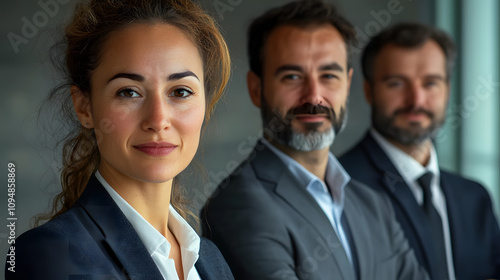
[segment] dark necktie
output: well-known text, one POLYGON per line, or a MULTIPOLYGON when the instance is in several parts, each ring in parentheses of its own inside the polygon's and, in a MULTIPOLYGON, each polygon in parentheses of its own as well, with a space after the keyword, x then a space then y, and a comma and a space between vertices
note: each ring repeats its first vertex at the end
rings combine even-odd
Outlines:
POLYGON ((419 183, 423 190, 423 209, 429 223, 431 231, 431 235, 433 239, 434 248, 434 252, 436 256, 436 265, 434 266, 436 269, 436 280, 441 280, 448 279, 448 273, 444 237, 443 230, 442 221, 439 214, 435 208, 432 202, 431 182, 433 175, 431 172, 427 172, 418 179, 418 183, 419 183))

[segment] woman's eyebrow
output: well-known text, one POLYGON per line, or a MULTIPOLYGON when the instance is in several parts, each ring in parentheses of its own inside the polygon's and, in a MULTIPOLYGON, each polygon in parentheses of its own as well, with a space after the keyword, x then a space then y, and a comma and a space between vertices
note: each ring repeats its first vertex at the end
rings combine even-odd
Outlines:
POLYGON ((136 81, 142 82, 146 79, 144 77, 138 74, 130 73, 118 73, 108 80, 108 84, 109 83, 114 80, 119 78, 123 78, 130 79, 136 81))
MULTIPOLYGON (((129 79, 136 81, 142 82, 146 79, 141 75, 132 73, 118 73, 109 79, 108 82, 109 83, 113 80, 120 78, 124 78, 129 79)), ((184 72, 174 73, 168 76, 167 80, 170 81, 175 81, 190 76, 194 77, 199 80, 198 76, 191 71, 182 71, 184 72)))
POLYGON ((191 71, 187 70, 189 71, 187 71, 176 73, 169 75, 168 80, 168 81, 172 81, 179 80, 186 77, 190 76, 194 77, 199 80, 198 76, 191 71))

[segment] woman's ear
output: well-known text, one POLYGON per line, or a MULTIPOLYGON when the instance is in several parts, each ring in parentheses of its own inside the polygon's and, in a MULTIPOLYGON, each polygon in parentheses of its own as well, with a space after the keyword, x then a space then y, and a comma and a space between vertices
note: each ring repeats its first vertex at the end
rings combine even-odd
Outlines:
POLYGON ((247 85, 251 100, 255 106, 260 108, 261 106, 261 101, 262 87, 261 78, 256 74, 252 71, 247 72, 247 85))
POLYGON ((73 85, 71 88, 71 94, 74 108, 80 122, 85 128, 89 129, 94 127, 92 114, 91 111, 91 107, 90 100, 89 96, 84 94, 78 87, 73 85))

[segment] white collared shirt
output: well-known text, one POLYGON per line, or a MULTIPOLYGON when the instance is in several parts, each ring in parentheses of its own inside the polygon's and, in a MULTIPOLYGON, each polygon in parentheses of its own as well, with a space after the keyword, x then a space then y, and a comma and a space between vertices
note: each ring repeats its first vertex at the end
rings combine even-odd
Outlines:
POLYGON ((335 157, 330 152, 326 171, 325 180, 328 184, 330 192, 324 182, 305 168, 292 158, 281 151, 264 139, 260 139, 287 167, 299 182, 306 186, 306 190, 311 194, 328 218, 332 226, 343 246, 345 252, 352 266, 352 256, 350 246, 341 223, 341 216, 344 208, 345 192, 345 187, 351 179, 335 157))
MULTIPOLYGON (((164 279, 172 279, 179 280, 175 265, 174 260, 169 258, 171 246, 165 237, 159 232, 148 222, 127 202, 108 184, 98 171, 94 174, 109 194, 132 225, 154 261, 162 275, 164 279)), ((196 269, 195 264, 199 256, 200 242, 200 238, 194 230, 177 212, 170 204, 169 211, 168 227, 176 238, 179 243, 181 251, 182 264, 184 273, 184 280, 200 280, 200 277, 196 269)))
POLYGON ((434 175, 431 182, 432 202, 437 211, 441 217, 443 228, 445 247, 447 259, 449 279, 454 280, 455 278, 451 244, 450 232, 446 204, 446 200, 443 192, 440 186, 440 173, 438 163, 437 154, 433 145, 431 147, 429 161, 426 167, 423 166, 413 158, 392 144, 373 128, 371 128, 370 132, 374 139, 381 147, 390 159, 409 187, 419 205, 423 205, 423 192, 417 181, 423 174, 430 171, 434 175))

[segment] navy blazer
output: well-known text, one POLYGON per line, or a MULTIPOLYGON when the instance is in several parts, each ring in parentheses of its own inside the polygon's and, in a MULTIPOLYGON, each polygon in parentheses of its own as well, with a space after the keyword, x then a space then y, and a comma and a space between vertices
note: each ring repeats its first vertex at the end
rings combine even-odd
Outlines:
MULTIPOLYGON (((92 176, 80 198, 69 210, 43 225, 28 231, 17 238, 15 244, 16 259, 15 274, 7 270, 5 275, 7 280, 18 279, 48 279, 52 280, 85 279, 142 279, 147 280, 164 279, 146 248, 131 224, 95 176, 92 176)), ((220 252, 211 241, 201 238, 199 258, 195 266, 201 278, 209 280, 234 279, 230 270, 220 252)))
MULTIPOLYGON (((448 172, 440 170, 440 184, 446 199, 447 211, 449 221, 454 269, 457 280, 487 279, 491 278, 500 279, 500 229, 494 214, 490 198, 486 190, 479 184, 448 172)), ((377 190, 381 190, 388 193, 399 221, 419 261, 429 272, 434 280, 435 266, 434 256, 429 247, 433 241, 421 207, 417 203, 413 194, 391 161, 369 132, 363 140, 339 159, 342 165, 353 178, 366 184, 377 190)))

